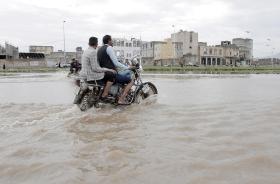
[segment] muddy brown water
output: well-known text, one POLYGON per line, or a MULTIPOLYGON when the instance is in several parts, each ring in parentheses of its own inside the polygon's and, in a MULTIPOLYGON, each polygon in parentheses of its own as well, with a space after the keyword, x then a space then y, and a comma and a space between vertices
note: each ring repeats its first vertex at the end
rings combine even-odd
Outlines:
POLYGON ((48 74, 19 74, 15 76, 0 76, 0 184, 91 184, 95 183, 110 184, 153 184, 157 183, 166 184, 204 183, 215 184, 265 184, 279 184, 280 177, 280 75, 144 75, 144 81, 151 81, 158 87, 159 95, 147 100, 143 104, 126 107, 118 107, 106 106, 101 109, 92 109, 84 113, 80 112, 78 108, 71 104, 75 93, 77 89, 74 85, 72 79, 66 78, 64 73, 48 74))

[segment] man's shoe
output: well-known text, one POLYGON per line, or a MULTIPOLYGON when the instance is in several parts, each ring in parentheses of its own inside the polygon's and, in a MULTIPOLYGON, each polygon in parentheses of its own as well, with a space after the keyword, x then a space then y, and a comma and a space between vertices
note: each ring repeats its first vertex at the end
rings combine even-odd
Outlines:
POLYGON ((114 101, 114 98, 109 96, 105 97, 101 97, 100 99, 102 102, 109 103, 114 101))

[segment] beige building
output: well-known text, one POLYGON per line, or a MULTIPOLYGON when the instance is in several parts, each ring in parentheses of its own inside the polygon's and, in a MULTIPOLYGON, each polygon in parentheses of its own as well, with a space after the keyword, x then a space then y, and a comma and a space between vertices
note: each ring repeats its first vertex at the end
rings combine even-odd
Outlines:
POLYGON ((223 58, 224 56, 225 65, 235 65, 240 64, 240 53, 239 55, 240 50, 239 47, 234 44, 232 44, 229 42, 226 44, 222 42, 221 46, 223 47, 223 58))
POLYGON ((223 47, 219 46, 214 46, 200 45, 199 48, 200 64, 203 65, 213 66, 214 65, 222 65, 224 61, 223 58, 223 47))
MULTIPOLYGON (((164 41, 162 42, 158 42, 154 43, 154 65, 161 65, 162 67, 164 60, 168 59, 166 58, 171 54, 169 53, 163 53, 167 50, 168 46, 168 43, 164 41)), ((167 52, 169 52, 168 50, 167 52)))
POLYGON ((46 55, 50 55, 54 50, 53 46, 29 46, 29 52, 32 53, 42 53, 46 55))
POLYGON ((159 41, 145 42, 142 44, 141 51, 142 63, 145 65, 158 65, 162 66, 169 65, 179 65, 182 60, 183 52, 183 43, 181 42, 173 42, 171 38, 168 38, 163 41, 159 41))
POLYGON ((162 45, 166 43, 162 41, 152 41, 150 42, 144 42, 141 47, 141 54, 142 64, 145 65, 157 65, 159 62, 160 57, 161 59, 161 53, 162 45), (157 59, 159 60, 155 60, 155 58, 157 59))
POLYGON ((183 49, 183 43, 181 42, 173 42, 171 38, 168 38, 163 41, 165 42, 160 42, 160 44, 156 44, 155 47, 155 55, 154 59, 155 63, 162 66, 173 65, 179 65, 182 63, 183 49))
POLYGON ((207 43, 204 43, 200 42, 199 45, 199 58, 200 62, 199 63, 200 65, 211 66, 230 65, 237 65, 237 64, 239 61, 239 48, 235 45, 227 41, 225 41, 220 44, 222 45, 211 46, 207 46, 207 43))

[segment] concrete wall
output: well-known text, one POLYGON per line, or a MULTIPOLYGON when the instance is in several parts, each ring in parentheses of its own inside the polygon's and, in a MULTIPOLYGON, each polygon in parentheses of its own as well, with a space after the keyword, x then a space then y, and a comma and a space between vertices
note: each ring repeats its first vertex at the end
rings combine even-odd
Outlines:
POLYGON ((29 68, 33 67, 31 68, 42 67, 47 67, 47 62, 44 60, 0 60, 0 65, 1 69, 4 63, 5 64, 7 69, 10 68, 29 68))
MULTIPOLYGON (((57 63, 61 62, 59 63, 65 63, 64 52, 52 52, 51 55, 46 56, 46 60, 49 61, 55 62, 57 63)), ((66 63, 70 63, 73 58, 76 58, 77 54, 76 56, 76 52, 65 52, 66 58, 66 63)))

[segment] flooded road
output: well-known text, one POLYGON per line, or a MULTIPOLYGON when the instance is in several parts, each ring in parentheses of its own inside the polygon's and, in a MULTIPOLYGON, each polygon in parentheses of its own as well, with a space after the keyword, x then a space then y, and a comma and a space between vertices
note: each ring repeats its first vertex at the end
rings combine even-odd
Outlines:
POLYGON ((153 82, 158 88, 159 94, 155 99, 149 100, 143 104, 126 107, 117 107, 107 106, 102 109, 92 109, 83 113, 71 103, 77 90, 71 79, 65 77, 66 73, 54 74, 22 74, 14 76, 0 76, 0 184, 91 184, 95 183, 110 184, 168 184, 172 183, 181 184, 189 183, 194 184, 238 184, 278 184, 280 180, 280 82, 280 75, 145 75, 144 80, 153 82))

